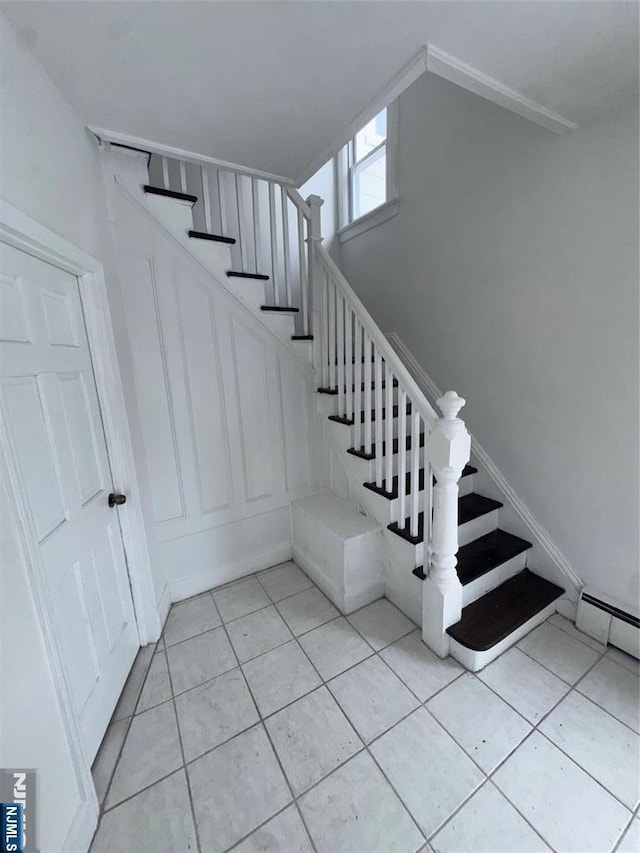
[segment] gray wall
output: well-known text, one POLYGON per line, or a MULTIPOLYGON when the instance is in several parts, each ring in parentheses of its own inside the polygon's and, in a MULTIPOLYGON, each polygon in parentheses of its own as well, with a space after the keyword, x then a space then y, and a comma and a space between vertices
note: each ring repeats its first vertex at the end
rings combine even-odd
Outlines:
POLYGON ((395 218, 341 245, 343 272, 385 332, 396 331, 440 388, 454 388, 469 401, 462 413, 474 434, 588 584, 637 610, 639 574, 638 391, 638 114, 634 106, 561 138, 434 75, 425 74, 401 96, 399 107, 399 213, 395 218))

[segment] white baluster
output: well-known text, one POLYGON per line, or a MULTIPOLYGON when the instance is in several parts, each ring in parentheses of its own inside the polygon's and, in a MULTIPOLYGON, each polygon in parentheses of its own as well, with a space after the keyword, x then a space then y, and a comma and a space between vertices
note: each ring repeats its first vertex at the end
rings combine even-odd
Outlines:
POLYGON ((169 167, 168 158, 162 155, 161 159, 163 186, 165 189, 169 189, 170 185, 169 176, 169 167))
POLYGON ((364 418, 364 450, 366 454, 370 456, 372 451, 372 404, 371 395, 372 377, 371 373, 372 357, 372 348, 369 336, 365 331, 364 338, 364 418))
POLYGON ((393 376, 390 364, 385 362, 385 428, 386 450, 385 460, 386 464, 385 475, 385 492, 390 493, 393 488, 393 376))
POLYGON ((316 368, 320 354, 319 342, 317 337, 316 330, 321 328, 317 307, 319 303, 319 295, 315 291, 322 274, 322 269, 317 256, 316 248, 320 246, 322 242, 321 209, 324 200, 316 195, 310 195, 306 200, 310 213, 307 223, 307 277, 308 313, 311 318, 311 326, 306 329, 305 334, 314 333, 313 346, 313 363, 316 368))
POLYGON ((179 165, 180 185, 182 193, 186 193, 187 189, 186 176, 186 164, 183 160, 179 161, 179 165))
POLYGON ((336 288, 337 330, 337 350, 338 372, 338 414, 341 416, 345 414, 346 403, 345 402, 345 369, 344 322, 344 300, 336 288))
POLYGON ((304 230, 304 218, 302 213, 298 208, 297 213, 297 221, 299 274, 302 321, 303 334, 307 334, 309 329, 308 314, 308 292, 307 288, 308 282, 306 260, 304 230))
POLYGON ((215 190, 218 203, 218 208, 220 212, 220 233, 224 236, 231 236, 228 220, 228 213, 226 200, 224 191, 223 190, 223 177, 221 169, 217 169, 215 175, 215 190))
POLYGON ((436 402, 443 414, 427 438, 426 453, 434 470, 436 481, 433 492, 433 517, 431 539, 431 558, 429 575, 423 586, 423 640, 438 656, 445 657, 449 652, 449 639, 445 630, 460 619, 462 606, 462 588, 456 572, 458 543, 458 481, 470 456, 470 438, 463 421, 456 416, 466 402, 453 391, 449 391, 436 402))
POLYGON ((331 355, 329 328, 329 280, 328 273, 324 272, 322 276, 322 322, 321 341, 322 345, 321 350, 321 388, 327 388, 330 382, 329 367, 331 355))
POLYGON ((249 271, 247 252, 246 230, 246 226, 244 214, 244 206, 242 196, 241 176, 234 172, 235 203, 237 212, 238 232, 237 242, 238 246, 238 252, 241 262, 242 271, 249 271))
POLYGON ((269 227, 271 255, 271 273, 273 286, 274 302, 274 306, 279 306, 280 302, 279 295, 279 287, 277 265, 277 237, 276 218, 275 195, 275 186, 273 182, 269 182, 268 186, 269 202, 269 227))
POLYGON ((337 289, 331 280, 327 276, 328 294, 328 316, 329 326, 328 330, 329 346, 329 388, 333 389, 337 387, 337 380, 336 376, 337 370, 337 351, 336 342, 337 324, 336 309, 337 289))
POLYGON ((285 283, 286 301, 286 306, 292 306, 290 255, 290 233, 288 203, 288 196, 286 192, 286 188, 282 185, 281 190, 281 200, 283 231, 284 274, 285 283))
POLYGON ((205 222, 205 231, 208 233, 212 233, 212 222, 211 201, 208 170, 206 166, 201 166, 200 168, 205 222))
MULTIPOLYGON (((376 482, 377 488, 382 488, 383 482, 383 416, 382 411, 383 407, 382 368, 382 359, 376 350, 375 355, 375 377, 374 384, 375 406, 375 462, 376 482)), ((391 453, 391 448, 387 447, 387 452, 391 453)))
POLYGON ((406 485, 407 463, 406 438, 407 433, 406 424, 407 393, 402 389, 399 398, 399 408, 398 413, 399 417, 398 440, 399 455, 398 476, 398 492, 399 506, 398 523, 399 529, 404 530, 406 523, 406 485))
POLYGON ((353 400, 354 395, 353 360, 353 334, 352 330, 353 324, 353 313, 350 307, 345 300, 345 337, 346 381, 346 409, 345 413, 347 417, 353 420, 353 413, 354 409, 353 400))
POLYGON ((252 225, 254 249, 254 269, 256 273, 260 273, 261 261, 260 209, 259 198, 259 183, 257 178, 251 178, 251 197, 252 219, 252 225))
POLYGON ((410 475, 411 479, 410 510, 410 535, 417 538, 419 530, 419 449, 420 417, 419 413, 412 408, 411 421, 410 475))
POLYGON ((354 418, 355 426, 353 431, 354 437, 353 446, 357 448, 363 447, 362 436, 362 393, 361 389, 362 385, 362 327, 356 316, 355 319, 355 343, 354 347, 355 355, 355 379, 354 408, 354 418))

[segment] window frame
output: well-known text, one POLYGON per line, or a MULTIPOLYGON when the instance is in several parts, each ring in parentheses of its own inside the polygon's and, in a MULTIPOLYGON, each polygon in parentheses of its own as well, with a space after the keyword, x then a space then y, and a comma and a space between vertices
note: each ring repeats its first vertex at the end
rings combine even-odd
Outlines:
MULTIPOLYGON (((387 138, 359 160, 355 161, 355 142, 356 134, 344 145, 337 157, 339 190, 338 194, 339 208, 339 228, 337 232, 339 240, 343 242, 370 229, 394 216, 398 210, 397 175, 397 145, 398 103, 397 99, 386 106, 387 114, 387 138), (354 175, 356 169, 360 170, 373 161, 382 149, 386 152, 386 200, 367 213, 354 218, 354 175)), ((383 110, 383 106, 371 118, 383 110)))

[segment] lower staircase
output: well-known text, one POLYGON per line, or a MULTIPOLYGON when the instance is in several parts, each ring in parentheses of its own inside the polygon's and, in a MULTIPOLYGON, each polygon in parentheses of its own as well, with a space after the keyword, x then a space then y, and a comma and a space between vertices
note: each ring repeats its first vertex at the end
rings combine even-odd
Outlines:
POLYGON ((194 179, 193 166, 153 155, 147 179, 128 181, 127 189, 225 287, 289 346, 294 347, 316 370, 318 393, 317 412, 323 423, 324 442, 320 454, 334 453, 348 480, 354 503, 382 528, 385 551, 385 593, 422 626, 424 641, 439 655, 451 654, 471 671, 480 669, 554 612, 564 589, 537 574, 529 562, 532 544, 501 526, 501 503, 476 491, 477 468, 470 464, 469 436, 458 412, 465 402, 451 391, 438 401, 443 417, 432 408, 425 395, 322 246, 319 215, 321 200, 311 196, 305 203, 293 189, 240 173, 202 167, 194 179))

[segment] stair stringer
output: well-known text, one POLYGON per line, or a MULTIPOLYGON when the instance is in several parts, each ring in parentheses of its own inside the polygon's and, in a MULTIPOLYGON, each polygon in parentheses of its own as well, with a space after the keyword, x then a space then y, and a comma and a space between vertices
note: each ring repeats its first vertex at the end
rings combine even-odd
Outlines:
POLYGON ((307 342, 294 343, 291 339, 295 332, 295 322, 292 315, 280 314, 269 315, 261 311, 261 306, 268 302, 266 282, 258 280, 228 278, 226 274, 232 263, 229 249, 220 244, 202 245, 196 246, 195 241, 188 237, 188 230, 194 227, 192 215, 188 220, 183 209, 186 203, 170 199, 147 199, 142 189, 147 180, 146 159, 139 155, 137 161, 129 155, 113 154, 109 158, 105 176, 110 198, 114 190, 124 193, 134 205, 143 210, 171 239, 175 241, 225 290, 275 337, 302 361, 310 365, 312 358, 312 349, 307 342), (162 213, 165 208, 171 213, 162 213))
MULTIPOLYGON (((393 521, 390 511, 381 512, 373 493, 362 485, 368 479, 363 474, 364 465, 372 465, 346 452, 347 448, 351 446, 351 429, 328 421, 326 411, 328 404, 322 403, 318 408, 323 410, 317 414, 322 422, 320 428, 323 439, 322 453, 328 461, 331 452, 349 484, 349 501, 353 507, 367 516, 376 520, 382 526, 385 551, 383 556, 384 578, 384 595, 421 628, 422 622, 422 581, 412 573, 415 566, 417 548, 411 546, 387 529, 387 525, 393 521)), ((328 480, 325 485, 326 491, 333 491, 328 480)))

